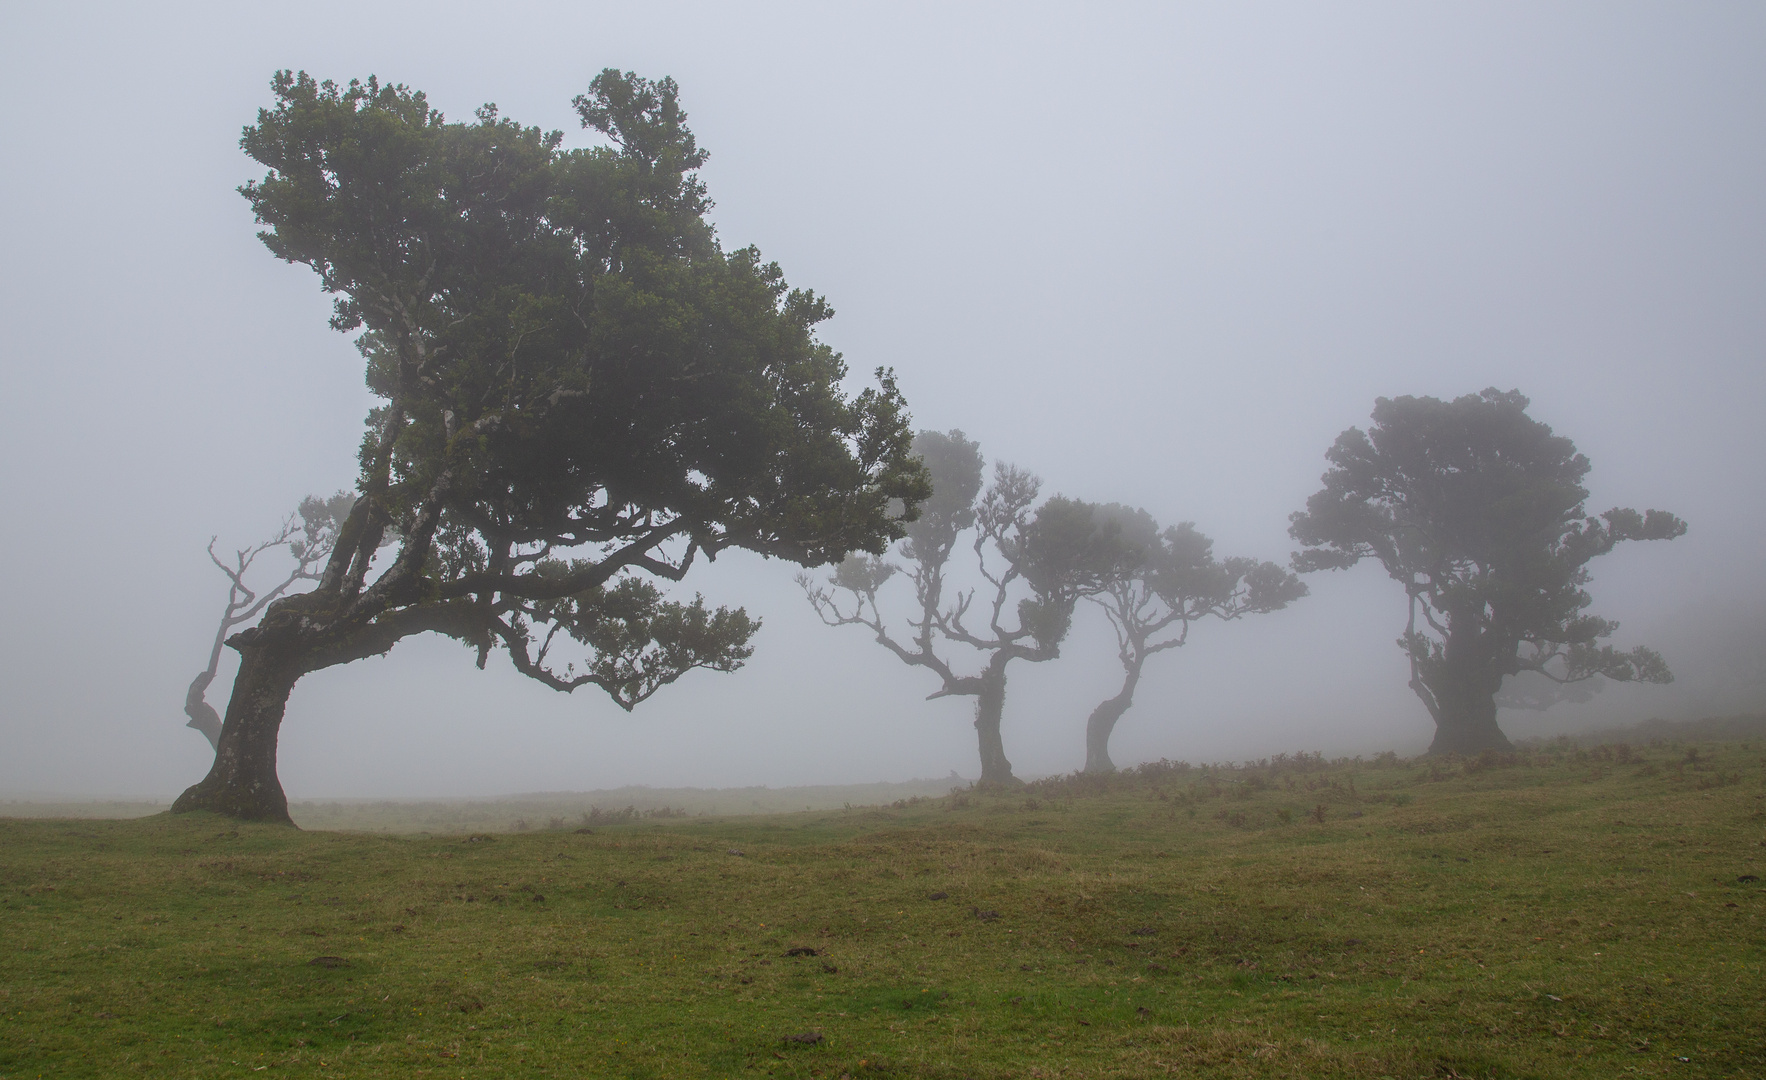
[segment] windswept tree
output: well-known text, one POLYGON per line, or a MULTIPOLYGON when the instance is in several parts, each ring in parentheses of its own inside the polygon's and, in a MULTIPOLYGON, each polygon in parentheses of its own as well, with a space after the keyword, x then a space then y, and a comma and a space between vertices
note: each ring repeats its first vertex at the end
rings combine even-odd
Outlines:
POLYGON ((411 634, 438 632, 471 646, 481 667, 500 648, 521 673, 565 692, 592 683, 628 710, 692 668, 732 671, 749 656, 756 623, 743 612, 667 600, 649 578, 680 581, 697 559, 735 546, 808 565, 837 562, 853 550, 883 551, 927 493, 900 396, 884 371, 879 386, 848 396, 842 359, 814 335, 832 310, 815 294, 788 288, 781 271, 752 248, 724 252, 705 216, 710 204, 696 172, 707 158, 686 126, 674 83, 606 70, 575 103, 579 116, 607 145, 565 151, 560 133, 519 126, 485 105, 470 123, 449 123, 416 91, 371 80, 345 87, 282 71, 272 81, 275 103, 244 131, 242 148, 269 171, 243 188, 273 255, 310 266, 335 299, 334 329, 355 334, 378 405, 369 415, 355 500, 313 590, 270 602, 256 625, 229 638, 241 659, 212 771, 173 806, 287 823, 286 801, 275 771, 277 735, 293 685, 308 672, 383 653, 411 634))
POLYGON ((285 519, 276 535, 249 548, 237 549, 230 561, 223 561, 215 552, 216 538, 212 537, 207 550, 211 561, 229 580, 229 594, 213 639, 206 669, 196 675, 188 687, 184 709, 188 718, 186 726, 201 732, 217 750, 223 724, 220 716, 206 700, 206 693, 217 674, 224 644, 232 631, 255 620, 269 604, 303 581, 318 581, 318 569, 329 556, 337 538, 338 531, 353 504, 354 495, 340 491, 327 499, 311 495, 301 501, 296 513, 285 519), (284 546, 294 563, 285 576, 259 593, 247 581, 260 555, 284 546))
POLYGON ((1186 522, 1161 530, 1154 518, 1143 509, 1110 504, 1088 508, 1101 526, 1114 530, 1119 559, 1103 578, 1101 587, 1087 597, 1103 609, 1116 635, 1124 677, 1120 690, 1094 708, 1086 723, 1086 773, 1114 772, 1107 745, 1116 725, 1131 706, 1148 657, 1184 646, 1193 623, 1210 618, 1231 622, 1247 615, 1275 611, 1307 594, 1307 587, 1292 572, 1274 563, 1239 557, 1215 560, 1211 540, 1186 522))
POLYGON ((990 485, 982 491, 983 461, 979 445, 956 432, 921 431, 913 446, 931 476, 932 493, 898 551, 906 566, 872 555, 851 555, 822 585, 804 573, 797 580, 820 617, 831 626, 857 625, 870 629, 877 641, 906 664, 931 670, 941 684, 928 700, 951 696, 974 697, 982 783, 1015 783, 1001 733, 1008 665, 1013 661, 1041 662, 1057 658, 1079 598, 1100 586, 1103 574, 1116 556, 1109 530, 1100 530, 1085 504, 1056 495, 1037 508, 1040 480, 1017 467, 998 462, 990 485), (950 562, 960 537, 972 530, 973 570, 986 585, 951 589, 950 562), (912 584, 914 599, 906 616, 895 622, 886 617, 880 592, 899 572, 912 584))
POLYGON ((1591 466, 1570 441, 1525 414, 1529 400, 1516 391, 1487 390, 1446 402, 1428 396, 1377 400, 1369 430, 1343 431, 1326 455, 1332 466, 1303 512, 1292 515, 1291 535, 1308 549, 1294 554, 1294 566, 1301 571, 1346 568, 1366 558, 1377 559, 1408 596, 1409 618, 1399 643, 1409 657, 1412 687, 1437 725, 1431 753, 1472 753, 1511 746, 1496 722, 1496 698, 1505 677, 1529 670, 1561 684, 1603 676, 1618 681, 1670 682, 1671 675, 1660 654, 1640 646, 1624 652, 1604 642, 1618 624, 1588 613, 1588 563, 1623 541, 1671 539, 1686 532, 1686 524, 1667 511, 1618 509, 1589 517, 1582 480, 1591 466))

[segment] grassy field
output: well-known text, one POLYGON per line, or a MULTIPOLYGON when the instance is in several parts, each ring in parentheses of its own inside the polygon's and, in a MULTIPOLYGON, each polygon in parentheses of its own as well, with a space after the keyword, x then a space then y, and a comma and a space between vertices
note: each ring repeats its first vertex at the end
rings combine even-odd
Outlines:
POLYGON ((240 826, 215 817, 0 821, 0 1077, 231 1076, 987 1077, 1194 1076, 1499 1077, 1766 1076, 1766 883, 1766 746, 1662 742, 1630 747, 1557 745, 1479 761, 1324 762, 1304 756, 1237 768, 1147 767, 1104 783, 1051 779, 1008 793, 964 792, 881 807, 748 817, 651 819, 500 834, 388 836, 240 826))

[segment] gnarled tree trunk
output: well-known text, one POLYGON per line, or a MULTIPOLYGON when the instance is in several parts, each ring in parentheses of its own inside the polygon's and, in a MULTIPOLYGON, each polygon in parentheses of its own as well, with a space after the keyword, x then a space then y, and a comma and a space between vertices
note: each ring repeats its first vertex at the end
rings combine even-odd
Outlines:
POLYGON ((996 652, 980 677, 981 685, 977 698, 974 724, 977 731, 982 770, 980 780, 982 784, 1017 784, 1010 762, 1004 755, 1001 727, 1006 686, 1005 666, 1010 658, 1003 652, 996 652))
POLYGON ((1117 770, 1108 753, 1108 743, 1115 725, 1131 706, 1140 675, 1139 664, 1127 671, 1122 689, 1117 695, 1100 703, 1089 716, 1086 731, 1086 759, 1084 771, 1089 774, 1112 773, 1117 770))
POLYGON ((294 633, 268 633, 261 627, 241 632, 231 642, 242 656, 211 770, 203 780, 185 791, 172 806, 172 813, 206 810, 245 820, 293 825, 277 772, 277 745, 279 730, 293 686, 305 670, 303 644, 294 633))
POLYGON ((1517 642, 1492 635, 1482 624, 1481 613, 1475 606, 1450 610, 1446 638, 1439 652, 1422 651, 1415 638, 1417 600, 1413 595, 1405 640, 1411 656, 1411 688, 1424 703, 1436 724, 1436 734, 1429 749, 1429 754, 1478 754, 1488 750, 1512 751, 1513 746, 1497 725, 1495 696, 1501 688, 1505 667, 1512 668, 1517 642))
POLYGON ((1501 649, 1502 642, 1494 646, 1479 636, 1450 634, 1439 666, 1413 677, 1413 686, 1429 707, 1438 727, 1429 754, 1477 754, 1489 750, 1512 751, 1512 744, 1498 727, 1496 697, 1504 676, 1492 673, 1496 666, 1490 654, 1501 649))

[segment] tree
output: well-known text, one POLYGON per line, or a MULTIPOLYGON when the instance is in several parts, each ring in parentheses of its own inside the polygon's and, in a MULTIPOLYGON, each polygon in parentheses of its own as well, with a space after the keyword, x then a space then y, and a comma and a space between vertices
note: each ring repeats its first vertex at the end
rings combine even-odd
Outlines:
POLYGON ((1001 734, 1008 665, 1013 661, 1042 662, 1057 658, 1078 600, 1098 585, 1115 554, 1110 530, 1100 530, 1083 504, 1057 495, 1034 510, 1041 482, 1023 469, 997 462, 992 483, 982 492, 983 460, 978 443, 955 431, 921 431, 912 445, 931 475, 932 493, 899 550, 915 594, 912 612, 905 620, 906 634, 898 637, 885 622, 879 592, 904 567, 879 557, 855 555, 843 562, 823 585, 802 574, 797 581, 822 620, 830 626, 858 625, 870 629, 878 642, 908 665, 928 669, 940 679, 940 688, 927 699, 964 695, 976 698, 975 719, 983 784, 1015 783, 1001 734), (972 529, 976 570, 987 588, 959 590, 946 603, 949 563, 960 535, 972 529), (978 671, 961 670, 958 658, 970 650, 984 657, 978 671))
POLYGON ((1207 617, 1231 622, 1246 615, 1277 610, 1308 593, 1305 584, 1282 566, 1243 557, 1215 560, 1211 540, 1186 522, 1161 530, 1154 518, 1143 509, 1108 503, 1090 510, 1098 521, 1114 527, 1122 558, 1103 579, 1101 588, 1087 597, 1103 609, 1115 633, 1125 678, 1118 693, 1100 703, 1087 718, 1085 772, 1104 773, 1116 770, 1108 752, 1108 742, 1118 721, 1130 708, 1148 657, 1186 645, 1191 625, 1207 617))
POLYGON ((1491 389, 1449 401, 1411 397, 1377 400, 1368 432, 1353 428, 1342 433, 1326 456, 1333 466, 1303 512, 1292 515, 1290 534, 1308 548, 1293 557, 1299 571, 1345 568, 1372 556, 1406 589, 1410 615, 1400 645, 1409 657, 1412 687, 1437 724, 1431 753, 1470 753, 1510 747, 1496 721, 1495 699, 1505 676, 1531 670, 1563 684, 1603 675, 1617 681, 1668 682, 1672 677, 1660 654, 1640 646, 1625 653, 1602 643, 1618 625, 1589 613, 1588 562, 1625 540, 1674 539, 1687 525, 1668 511, 1617 509, 1587 517, 1582 481, 1591 466, 1570 440, 1526 415, 1527 397, 1491 389))
POLYGON ((472 647, 482 668, 491 650, 505 650, 518 671, 562 692, 596 684, 627 710, 694 668, 733 671, 749 656, 757 624, 742 611, 667 600, 647 577, 679 582, 698 558, 736 547, 815 566, 897 539, 927 490, 893 378, 853 396, 841 390, 846 365, 814 332, 832 311, 821 297, 787 287, 782 272, 751 247, 725 253, 705 217, 710 204, 696 171, 706 159, 686 125, 675 84, 605 70, 575 103, 581 121, 608 145, 565 151, 560 133, 519 126, 486 104, 471 123, 449 123, 416 91, 371 80, 342 86, 280 71, 272 81, 275 103, 246 128, 240 145, 269 171, 241 189, 265 229, 258 235, 275 256, 312 267, 334 302, 333 328, 354 333, 379 405, 369 413, 355 500, 314 590, 270 602, 257 625, 228 639, 241 658, 212 771, 173 806, 287 823, 286 801, 274 768, 277 735, 292 688, 304 674, 381 653, 412 633, 439 632, 472 647))
POLYGON ((235 551, 231 564, 222 561, 215 553, 216 538, 212 537, 207 549, 211 561, 230 581, 228 597, 213 640, 206 669, 196 675, 188 687, 184 709, 188 719, 186 726, 201 732, 217 750, 223 723, 217 711, 206 701, 206 691, 215 678, 226 639, 232 630, 257 618, 265 608, 299 582, 319 579, 315 568, 325 563, 335 543, 339 527, 346 519, 355 496, 340 491, 329 498, 310 496, 302 500, 296 512, 284 520, 276 535, 253 546, 235 551), (296 563, 285 577, 260 595, 248 586, 246 579, 258 557, 272 549, 285 546, 296 563))
POLYGON ((1604 687, 1598 676, 1575 682, 1561 682, 1537 671, 1524 670, 1506 678, 1494 698, 1497 708, 1541 712, 1563 702, 1583 704, 1593 699, 1604 687))

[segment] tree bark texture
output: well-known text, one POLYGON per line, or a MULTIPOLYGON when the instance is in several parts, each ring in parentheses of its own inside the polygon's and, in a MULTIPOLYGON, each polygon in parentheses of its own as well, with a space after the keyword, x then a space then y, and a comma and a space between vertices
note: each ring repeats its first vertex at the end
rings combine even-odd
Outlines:
POLYGON ((1001 727, 1006 686, 1005 665, 1009 658, 1004 651, 996 652, 980 677, 981 687, 977 696, 975 719, 982 770, 980 780, 982 784, 1017 784, 1010 762, 1004 754, 1001 727))
POLYGON ((1108 753, 1108 743, 1115 725, 1131 706, 1140 675, 1140 667, 1138 663, 1125 674, 1124 686, 1117 695, 1100 703, 1089 716, 1086 729, 1086 759, 1084 771, 1089 774, 1100 774, 1114 772, 1116 768, 1108 753))
POLYGON ((206 810, 245 820, 292 825, 285 795, 276 772, 278 733, 293 686, 304 671, 299 639, 275 637, 247 631, 234 640, 254 635, 260 640, 236 645, 242 657, 211 769, 205 779, 185 791, 172 806, 172 813, 206 810))

